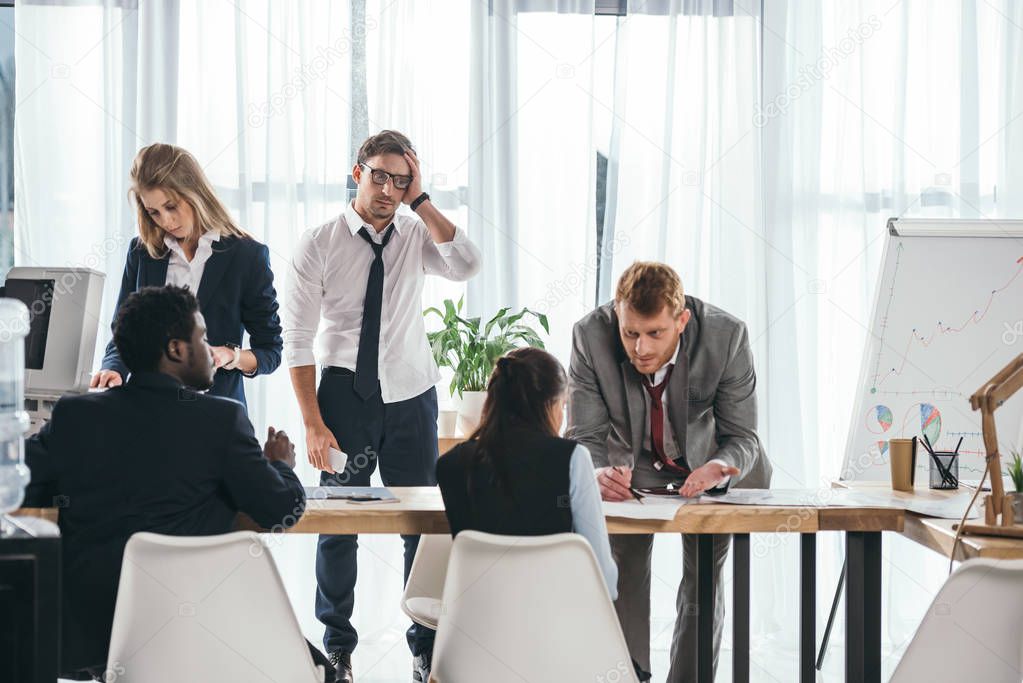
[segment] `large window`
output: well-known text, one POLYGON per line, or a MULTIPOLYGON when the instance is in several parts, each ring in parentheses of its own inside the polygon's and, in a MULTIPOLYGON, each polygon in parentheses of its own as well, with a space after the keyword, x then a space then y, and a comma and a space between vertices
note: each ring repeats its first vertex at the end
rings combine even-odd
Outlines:
POLYGON ((14 6, 0 4, 0 275, 5 274, 13 264, 14 153, 13 143, 15 99, 14 80, 14 6))

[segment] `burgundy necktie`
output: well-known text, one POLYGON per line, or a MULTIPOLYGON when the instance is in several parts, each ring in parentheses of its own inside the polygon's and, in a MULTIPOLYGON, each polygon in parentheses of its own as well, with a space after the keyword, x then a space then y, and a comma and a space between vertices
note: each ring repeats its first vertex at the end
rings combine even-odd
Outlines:
POLYGON ((664 427, 664 414, 662 398, 663 393, 670 379, 673 365, 668 365, 665 377, 659 384, 653 385, 644 379, 643 385, 650 397, 650 426, 651 448, 654 454, 654 466, 658 471, 666 468, 670 471, 688 476, 691 472, 686 468, 681 467, 667 457, 664 447, 663 439, 664 427))

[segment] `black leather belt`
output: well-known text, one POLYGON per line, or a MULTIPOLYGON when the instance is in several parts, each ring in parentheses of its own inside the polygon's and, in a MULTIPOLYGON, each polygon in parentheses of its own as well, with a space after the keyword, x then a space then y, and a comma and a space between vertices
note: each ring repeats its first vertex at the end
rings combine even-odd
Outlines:
POLYGON ((326 374, 343 375, 354 376, 355 372, 351 369, 335 366, 325 366, 322 371, 322 373, 326 374))

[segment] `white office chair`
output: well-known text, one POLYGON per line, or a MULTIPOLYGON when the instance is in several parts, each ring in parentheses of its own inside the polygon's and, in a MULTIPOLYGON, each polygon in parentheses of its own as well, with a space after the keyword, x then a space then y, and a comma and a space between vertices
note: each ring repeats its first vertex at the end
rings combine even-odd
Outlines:
POLYGON ((108 658, 108 669, 119 683, 179 683, 183 681, 215 681, 272 680, 281 683, 323 683, 323 667, 315 666, 271 556, 254 532, 238 532, 216 536, 176 537, 141 532, 132 536, 125 548, 108 658))
POLYGON ((977 559, 965 562, 949 577, 938 593, 907 648, 891 679, 892 683, 915 683, 919 681, 972 681, 988 683, 1020 683, 1023 675, 1023 561, 977 559))
POLYGON ((421 535, 417 551, 414 559, 401 601, 402 610, 417 624, 436 630, 452 542, 450 534, 421 535))
POLYGON ((438 683, 552 681, 636 682, 636 677, 620 626, 602 575, 588 542, 580 535, 568 533, 532 537, 500 536, 465 530, 455 537, 443 593, 443 605, 434 651, 432 679, 438 683))

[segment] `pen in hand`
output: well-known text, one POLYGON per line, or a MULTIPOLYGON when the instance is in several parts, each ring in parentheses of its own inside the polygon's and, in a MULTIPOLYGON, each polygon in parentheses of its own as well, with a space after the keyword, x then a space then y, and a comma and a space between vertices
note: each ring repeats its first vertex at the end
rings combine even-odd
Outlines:
MULTIPOLYGON (((630 485, 629 490, 634 499, 638 501, 641 504, 643 504, 642 496, 632 487, 630 485)), ((612 468, 617 472, 622 473, 620 469, 616 465, 612 468)))

